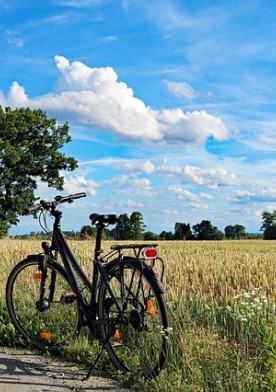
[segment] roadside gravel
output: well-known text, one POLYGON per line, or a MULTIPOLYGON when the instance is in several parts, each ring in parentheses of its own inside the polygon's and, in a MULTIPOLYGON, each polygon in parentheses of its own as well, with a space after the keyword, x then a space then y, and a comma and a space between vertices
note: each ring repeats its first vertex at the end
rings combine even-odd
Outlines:
POLYGON ((57 358, 50 358, 42 354, 30 351, 18 351, 0 347, 0 392, 45 392, 87 392, 91 391, 112 392, 120 392, 127 391, 120 388, 120 384, 116 381, 101 377, 92 376, 88 381, 82 381, 82 378, 87 374, 88 369, 84 369, 73 363, 65 362, 57 358))

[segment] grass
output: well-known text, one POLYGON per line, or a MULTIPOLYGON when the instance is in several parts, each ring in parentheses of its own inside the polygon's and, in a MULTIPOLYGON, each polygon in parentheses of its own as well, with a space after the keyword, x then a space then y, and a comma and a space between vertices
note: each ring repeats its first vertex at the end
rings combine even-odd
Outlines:
MULTIPOLYGON (((116 374, 132 390, 162 391, 251 392, 268 392, 276 390, 276 327, 275 323, 276 273, 275 265, 276 241, 244 241, 180 242, 160 242, 159 248, 166 265, 164 283, 167 290, 166 299, 168 303, 172 332, 169 337, 170 353, 166 367, 155 381, 145 382, 139 381, 128 383, 126 377, 116 374)), ((0 240, 1 273, 0 280, 0 337, 2 344, 19 345, 21 341, 10 323, 4 306, 5 284, 12 267, 29 253, 36 253, 40 251, 39 241, 0 240)), ((62 351, 62 355, 85 364, 91 363, 99 347, 95 341, 92 345, 88 335, 84 334, 62 351)), ((74 252, 87 272, 91 274, 91 251, 94 243, 87 241, 71 242, 74 252)), ((104 355, 99 366, 111 372, 115 372, 109 362, 108 355, 104 355)), ((104 251, 108 251, 111 242, 104 242, 104 251)))

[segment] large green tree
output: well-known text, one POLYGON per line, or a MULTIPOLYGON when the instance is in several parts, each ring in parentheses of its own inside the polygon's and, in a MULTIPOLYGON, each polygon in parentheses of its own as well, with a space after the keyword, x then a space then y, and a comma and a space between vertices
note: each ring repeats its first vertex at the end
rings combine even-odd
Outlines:
POLYGON ((121 214, 119 217, 118 221, 114 230, 115 234, 115 238, 118 240, 126 240, 130 239, 131 233, 131 226, 130 219, 127 214, 121 214))
POLYGON ((144 237, 144 230, 145 226, 143 222, 143 217, 142 213, 138 212, 133 212, 130 217, 131 231, 131 239, 136 240, 142 240, 144 237))
POLYGON ((240 239, 244 234, 245 236, 245 227, 241 225, 237 224, 235 225, 230 225, 226 226, 224 230, 225 234, 225 237, 229 239, 240 239))
POLYGON ((18 216, 22 214, 25 208, 31 204, 34 200, 34 191, 37 186, 37 179, 46 182, 51 187, 62 190, 64 180, 60 173, 61 170, 66 170, 73 171, 77 166, 77 161, 71 157, 66 157, 62 152, 58 151, 66 143, 70 142, 69 127, 67 123, 63 125, 57 125, 56 119, 47 118, 46 113, 39 109, 33 110, 26 108, 18 108, 14 110, 10 108, 2 108, 0 105, 0 236, 8 233, 9 226, 18 223, 18 216))
POLYGON ((260 230, 264 232, 264 239, 271 240, 272 240, 276 239, 276 210, 272 211, 274 212, 270 212, 264 211, 262 214, 262 226, 260 230))
POLYGON ((206 220, 202 220, 201 223, 194 225, 193 228, 194 231, 196 236, 196 239, 201 240, 219 240, 223 239, 224 235, 217 227, 212 225, 210 221, 206 220))
POLYGON ((191 239, 192 237, 192 233, 191 228, 189 222, 188 224, 179 222, 176 222, 174 228, 174 239, 179 240, 184 240, 191 239))
POLYGON ((139 212, 133 212, 130 216, 130 217, 126 214, 122 214, 120 215, 114 231, 115 238, 119 240, 130 240, 128 239, 137 240, 142 240, 144 237, 144 230, 145 226, 143 222, 143 215, 139 212))

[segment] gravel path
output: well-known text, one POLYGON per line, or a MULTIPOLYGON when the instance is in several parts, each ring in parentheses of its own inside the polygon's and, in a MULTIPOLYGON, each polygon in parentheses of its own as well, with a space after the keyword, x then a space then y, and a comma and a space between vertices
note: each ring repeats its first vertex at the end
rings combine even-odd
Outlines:
POLYGON ((35 353, 31 351, 22 351, 0 348, 0 392, 67 392, 71 391, 78 392, 92 391, 111 392, 115 391, 118 392, 123 391, 117 382, 106 378, 92 376, 88 381, 82 381, 82 379, 87 373, 87 369, 80 368, 76 364, 62 361, 56 358, 50 358, 41 354, 35 353))

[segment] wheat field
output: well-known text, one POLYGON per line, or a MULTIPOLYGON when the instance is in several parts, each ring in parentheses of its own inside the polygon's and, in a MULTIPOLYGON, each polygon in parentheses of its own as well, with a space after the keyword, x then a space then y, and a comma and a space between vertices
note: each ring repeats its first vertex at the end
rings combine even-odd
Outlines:
MULTIPOLYGON (((276 270, 275 265, 276 241, 250 240, 235 241, 159 241, 160 256, 164 259, 165 267, 164 283, 173 333, 170 337, 171 352, 167 367, 161 374, 157 381, 153 381, 145 386, 138 382, 137 387, 132 383, 132 389, 162 391, 242 391, 273 391, 276 385, 275 299, 276 295, 276 270)), ((41 252, 40 242, 36 240, 24 240, 6 239, 0 241, 0 300, 4 301, 6 280, 14 265, 28 254, 32 254, 41 252)), ((90 275, 94 241, 70 241, 73 252, 86 272, 90 275)), ((103 245, 104 253, 108 251, 113 242, 104 240, 103 245)))
MULTIPOLYGON (((276 297, 276 241, 248 240, 239 241, 170 241, 159 242, 160 255, 165 261, 165 277, 164 281, 167 291, 177 296, 184 296, 188 293, 195 292, 201 293, 214 300, 223 301, 232 296, 243 291, 249 291, 256 287, 262 287, 272 299, 276 297)), ((6 239, 0 241, 0 261, 1 271, 0 282, 1 298, 4 294, 3 290, 8 274, 14 265, 28 254, 35 254, 41 251, 40 242, 36 240, 20 240, 6 239)), ((91 271, 92 250, 94 245, 94 241, 70 241, 71 246, 80 263, 87 272, 91 271)), ((113 242, 107 241, 102 243, 104 252, 108 251, 113 242)))

